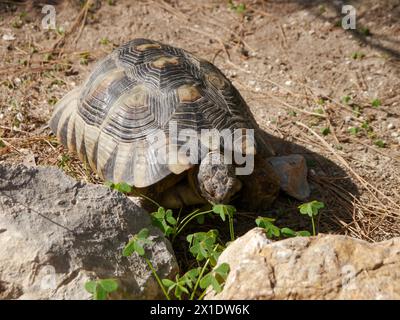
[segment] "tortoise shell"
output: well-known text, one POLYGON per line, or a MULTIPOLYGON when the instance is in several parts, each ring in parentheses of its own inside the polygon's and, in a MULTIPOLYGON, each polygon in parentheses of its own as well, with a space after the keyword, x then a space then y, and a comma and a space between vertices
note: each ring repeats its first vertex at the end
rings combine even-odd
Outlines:
POLYGON ((82 87, 73 90, 58 102, 50 122, 50 127, 64 146, 78 154, 81 160, 87 162, 102 179, 116 183, 124 182, 139 188, 153 185, 172 173, 179 174, 198 163, 200 159, 195 159, 183 165, 174 166, 156 161, 157 147, 146 138, 161 129, 168 136, 170 121, 176 121, 179 130, 191 129, 198 133, 203 129, 215 129, 219 130, 244 128, 255 129, 257 153, 261 151, 270 155, 274 152, 259 136, 258 127, 248 107, 239 93, 232 84, 217 67, 204 59, 200 59, 185 50, 147 39, 135 39, 118 48, 99 62, 82 87))

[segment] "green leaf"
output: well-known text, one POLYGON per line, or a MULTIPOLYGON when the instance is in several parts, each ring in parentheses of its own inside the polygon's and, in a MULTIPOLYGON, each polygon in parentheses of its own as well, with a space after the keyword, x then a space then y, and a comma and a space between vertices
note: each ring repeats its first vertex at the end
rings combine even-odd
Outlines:
POLYGON ((236 209, 234 206, 221 204, 216 204, 218 205, 213 205, 213 212, 216 214, 220 215, 221 218, 224 222, 226 219, 226 215, 229 215, 230 217, 234 217, 233 216, 236 211, 236 209))
POLYGON ((200 232, 187 236, 187 240, 190 244, 190 248, 189 250, 196 259, 196 260, 201 261, 207 258, 213 257, 213 251, 217 239, 218 233, 216 230, 211 230, 206 233, 204 232, 200 232))
POLYGON ((218 293, 222 291, 222 283, 224 283, 227 277, 230 270, 230 266, 226 263, 222 263, 222 264, 204 276, 200 282, 200 286, 202 289, 206 289, 207 287, 211 285, 216 292, 218 293))
POLYGON ((166 213, 166 219, 168 223, 174 226, 178 223, 177 222, 175 218, 173 217, 173 213, 169 208, 166 213))
POLYGON ((311 217, 318 215, 320 209, 324 208, 324 203, 314 200, 313 201, 306 203, 301 204, 298 208, 299 208, 301 214, 305 214, 311 217))
POLYGON ((107 293, 101 286, 97 286, 96 289, 94 296, 94 299, 97 300, 106 300, 107 298, 107 293))
POLYGON ((246 7, 244 3, 239 3, 241 4, 237 5, 236 10, 236 12, 240 14, 245 12, 246 11, 246 7))
POLYGON ((141 229, 137 235, 137 238, 140 239, 147 239, 149 235, 149 230, 146 228, 142 228, 144 229, 141 229))
POLYGON ((163 279, 162 282, 163 285, 168 288, 175 285, 175 282, 169 279, 163 279))
POLYGON ((92 281, 94 280, 90 281, 89 281, 85 283, 85 287, 86 291, 92 294, 94 294, 96 291, 97 284, 96 281, 92 281))
POLYGON ((174 230, 169 224, 175 226, 177 223, 176 219, 173 217, 173 213, 169 208, 166 212, 163 207, 159 207, 157 211, 157 212, 152 213, 152 221, 153 225, 157 227, 162 231, 165 236, 170 236, 174 231, 174 230))
POLYGON ((181 279, 185 282, 186 286, 192 289, 194 284, 196 283, 199 275, 201 271, 201 268, 199 267, 197 268, 195 268, 188 271, 183 275, 181 279))
POLYGON ((132 192, 132 188, 131 186, 124 182, 116 184, 115 183, 114 187, 116 190, 121 192, 122 193, 130 193, 132 192))
POLYGON ((307 237, 311 236, 311 233, 308 231, 297 231, 296 234, 296 236, 307 237))
POLYGON ((146 228, 144 228, 139 231, 139 233, 132 237, 132 238, 127 244, 124 248, 122 254, 126 257, 130 256, 133 252, 137 252, 140 256, 142 256, 146 253, 143 247, 145 244, 151 244, 152 242, 151 240, 146 238, 149 236, 149 230, 146 228))
POLYGON ((286 227, 281 229, 281 234, 286 237, 294 237, 296 236, 296 232, 293 230, 289 228, 286 227))
POLYGON ((207 288, 214 283, 212 282, 215 281, 216 281, 214 276, 213 276, 212 272, 210 272, 203 277, 200 282, 200 286, 202 289, 206 289, 207 288))
POLYGON ((205 219, 205 215, 199 215, 201 216, 197 216, 196 219, 197 223, 200 224, 204 224, 205 219))
POLYGON ((230 270, 230 267, 228 263, 223 263, 220 265, 215 269, 214 268, 214 272, 218 274, 224 278, 227 276, 230 270))
POLYGON ((103 184, 106 186, 112 189, 114 188, 114 184, 110 181, 107 181, 103 184))
POLYGON ((175 288, 175 296, 180 299, 182 298, 182 294, 184 293, 189 294, 189 292, 182 284, 178 282, 175 288))
POLYGON ((272 223, 276 220, 271 218, 265 217, 258 217, 255 222, 256 222, 257 226, 260 227, 264 229, 268 238, 277 237, 281 236, 280 235, 280 229, 272 223))
POLYGON ((116 291, 118 288, 118 284, 116 280, 112 279, 103 279, 98 281, 99 285, 108 293, 110 293, 116 291))
POLYGON ((122 254, 124 255, 122 256, 128 257, 132 255, 135 250, 135 248, 136 238, 134 238, 130 240, 124 248, 122 254))
POLYGON ((134 244, 134 251, 138 253, 141 257, 142 256, 145 254, 145 251, 143 247, 139 241, 135 241, 134 244))

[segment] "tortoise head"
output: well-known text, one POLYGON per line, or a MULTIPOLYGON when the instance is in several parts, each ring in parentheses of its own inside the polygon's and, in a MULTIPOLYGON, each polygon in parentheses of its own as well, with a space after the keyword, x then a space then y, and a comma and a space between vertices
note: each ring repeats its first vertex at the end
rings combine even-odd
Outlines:
POLYGON ((229 203, 233 196, 241 189, 242 185, 241 181, 237 177, 235 173, 235 166, 231 164, 224 164, 224 156, 218 151, 211 151, 203 158, 199 166, 197 177, 198 186, 203 197, 209 202, 213 204, 225 204, 229 203))

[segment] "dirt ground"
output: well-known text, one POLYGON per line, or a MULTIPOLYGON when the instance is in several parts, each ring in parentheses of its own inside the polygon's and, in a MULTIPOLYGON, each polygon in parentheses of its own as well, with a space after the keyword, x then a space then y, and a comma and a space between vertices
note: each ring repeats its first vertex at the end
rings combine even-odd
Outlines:
MULTIPOLYGON (((229 77, 248 103, 261 127, 272 136, 273 144, 281 154, 302 153, 307 157, 313 198, 323 201, 326 206, 318 220, 319 232, 346 234, 372 242, 400 235, 400 4, 398 0, 377 0, 347 1, 357 9, 357 29, 345 31, 340 24, 342 2, 326 0, 289 0, 243 1, 245 9, 236 1, 236 9, 226 1, 132 1, 126 0, 100 1, 88 10, 78 1, 46 1, 55 4, 57 30, 42 30, 42 5, 35 1, 0 1, 0 161, 58 166, 79 179, 100 183, 96 176, 56 142, 47 125, 56 101, 86 78, 97 60, 128 40, 138 37, 150 38, 183 48, 214 63, 229 77)), ((277 225, 303 229, 310 223, 297 214, 298 203, 282 194, 271 210, 263 214, 277 217, 277 225)), ((237 218, 239 223, 250 228, 255 222, 245 214, 237 218)))

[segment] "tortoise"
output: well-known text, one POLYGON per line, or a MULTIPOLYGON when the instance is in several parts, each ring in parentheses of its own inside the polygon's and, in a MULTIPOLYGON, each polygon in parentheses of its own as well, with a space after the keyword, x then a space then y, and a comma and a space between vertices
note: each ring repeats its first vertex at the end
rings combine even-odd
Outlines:
MULTIPOLYGON (((280 178, 267 159, 275 155, 270 144, 266 141, 249 108, 238 91, 224 74, 213 64, 192 54, 185 50, 148 39, 134 39, 116 49, 97 64, 93 71, 82 86, 71 91, 57 103, 49 125, 61 143, 71 151, 77 153, 81 161, 86 162, 102 179, 115 183, 125 182, 167 207, 176 208, 206 203, 228 203, 236 197, 253 208, 268 207, 279 193, 280 178), (254 133, 253 144, 243 148, 242 155, 254 157, 254 169, 250 175, 238 175, 236 169, 241 166, 235 162, 224 164, 224 152, 235 152, 220 142, 214 143, 212 148, 178 161, 162 163, 157 156, 162 147, 182 147, 185 143, 172 137, 170 123, 175 123, 179 132, 190 131, 198 134, 206 129, 227 130, 247 132, 252 129, 254 133), (152 142, 148 137, 163 132, 168 139, 152 142)), ((196 147, 211 146, 202 140, 196 147)), ((243 143, 250 135, 244 134, 239 142, 243 143)))

